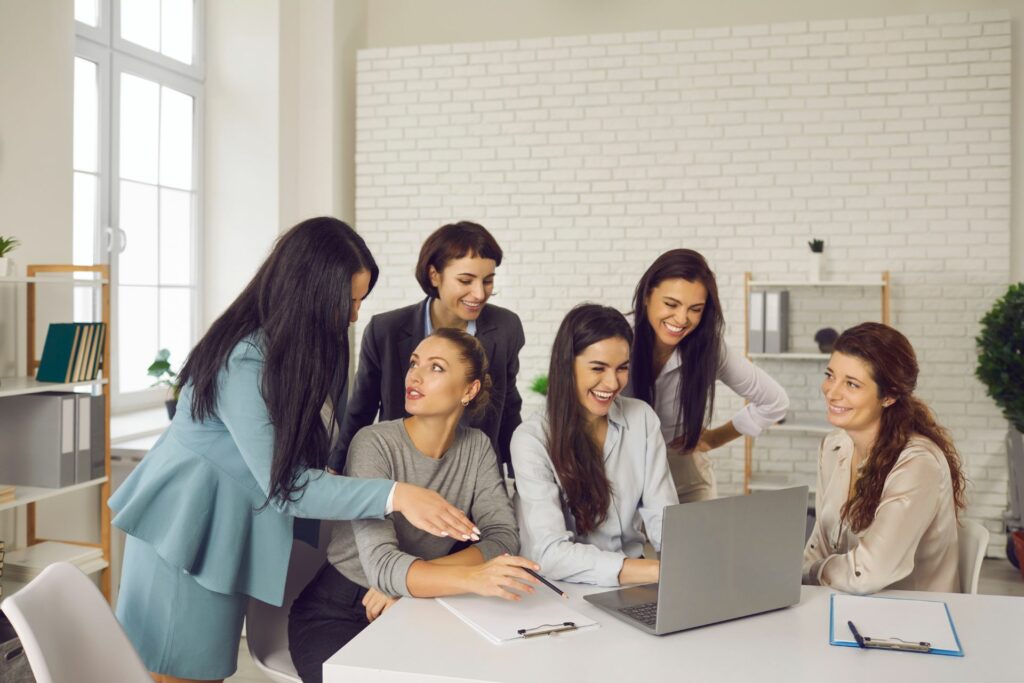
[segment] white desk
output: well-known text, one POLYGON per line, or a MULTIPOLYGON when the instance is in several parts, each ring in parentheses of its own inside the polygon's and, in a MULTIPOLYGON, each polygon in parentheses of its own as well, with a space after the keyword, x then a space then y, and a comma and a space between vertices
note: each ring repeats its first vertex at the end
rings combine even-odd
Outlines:
POLYGON ((1020 680, 1020 654, 1024 646, 1024 598, 993 596, 886 591, 886 595, 936 598, 947 602, 966 654, 964 658, 839 647, 828 645, 828 596, 831 589, 803 586, 801 603, 788 609, 660 637, 648 635, 591 606, 579 596, 602 589, 562 584, 570 594, 572 608, 600 622, 600 627, 563 635, 492 645, 434 600, 403 599, 325 663, 323 683, 423 681, 470 681, 537 682, 616 681, 636 683, 671 680, 744 681, 811 681, 815 683, 907 681, 951 682, 1020 680))

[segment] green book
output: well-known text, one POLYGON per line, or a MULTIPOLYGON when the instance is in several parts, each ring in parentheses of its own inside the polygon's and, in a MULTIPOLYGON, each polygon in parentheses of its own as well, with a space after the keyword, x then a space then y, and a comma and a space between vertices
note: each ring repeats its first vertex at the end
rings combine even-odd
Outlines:
POLYGON ((63 383, 70 381, 75 355, 82 338, 82 325, 74 323, 55 323, 49 325, 44 345, 42 356, 36 377, 38 381, 63 383))

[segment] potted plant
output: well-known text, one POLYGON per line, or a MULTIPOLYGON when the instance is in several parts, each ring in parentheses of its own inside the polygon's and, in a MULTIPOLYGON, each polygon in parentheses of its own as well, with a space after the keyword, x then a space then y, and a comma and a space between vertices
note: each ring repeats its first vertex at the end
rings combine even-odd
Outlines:
POLYGON ((173 420, 180 391, 180 387, 176 380, 177 373, 171 369, 169 358, 170 353, 168 349, 160 349, 153 362, 148 369, 147 374, 158 379, 151 386, 155 387, 160 385, 167 386, 170 390, 172 398, 165 400, 165 404, 169 419, 173 420))
POLYGON ((0 277, 4 277, 13 273, 12 262, 6 255, 21 243, 16 238, 0 236, 0 277))
POLYGON ((543 374, 536 377, 531 384, 530 389, 533 392, 546 397, 548 390, 548 376, 543 374))
POLYGON ((808 242, 811 252, 811 259, 809 263, 809 281, 814 282, 818 282, 822 280, 824 264, 824 241, 820 239, 812 239, 808 242))
POLYGON ((1005 295, 997 301, 981 320, 981 330, 976 340, 979 352, 976 376, 986 387, 988 395, 992 398, 1010 424, 1006 441, 1009 470, 1010 506, 1007 523, 1012 533, 1008 539, 1007 555, 1018 568, 1024 556, 1024 462, 1024 349, 1024 283, 1011 284, 1005 295))

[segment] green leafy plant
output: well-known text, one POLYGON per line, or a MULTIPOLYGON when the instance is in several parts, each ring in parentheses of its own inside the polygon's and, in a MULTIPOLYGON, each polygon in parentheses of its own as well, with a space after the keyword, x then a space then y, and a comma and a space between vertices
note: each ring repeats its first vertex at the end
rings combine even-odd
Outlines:
POLYGON ((1011 284, 1005 295, 997 301, 981 320, 981 331, 976 340, 979 350, 978 366, 975 375, 986 386, 988 395, 993 398, 1005 417, 1019 431, 1024 432, 1024 283, 1011 284))
POLYGON ((157 354, 153 362, 147 370, 147 374, 158 379, 151 386, 155 387, 163 385, 169 387, 172 391, 173 398, 176 402, 180 392, 180 388, 176 381, 177 373, 172 370, 169 360, 170 353, 168 349, 160 349, 157 354))
POLYGON ((548 379, 547 375, 540 375, 535 378, 531 384, 530 389, 533 392, 543 396, 547 396, 548 388, 548 379))
POLYGON ((823 253, 824 249, 824 241, 820 239, 813 239, 808 242, 810 248, 813 253, 823 253))
POLYGON ((11 251, 19 245, 20 243, 15 237, 6 237, 0 236, 0 258, 4 257, 11 251))

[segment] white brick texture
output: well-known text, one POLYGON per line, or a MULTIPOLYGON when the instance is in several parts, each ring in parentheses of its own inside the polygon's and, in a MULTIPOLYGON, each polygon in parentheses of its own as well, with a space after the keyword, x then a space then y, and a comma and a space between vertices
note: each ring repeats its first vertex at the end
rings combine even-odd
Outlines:
MULTIPOLYGON (((969 514, 994 532, 990 555, 1004 555, 1000 521, 1006 498, 1005 422, 973 375, 979 319, 1009 283, 1010 149, 1010 39, 1007 13, 987 12, 575 37, 368 50, 358 56, 356 225, 382 264, 381 284, 365 305, 357 337, 370 316, 422 298, 412 274, 421 241, 441 224, 462 219, 480 222, 493 232, 505 251, 493 302, 518 312, 527 333, 519 381, 528 414, 542 405, 528 390, 532 378, 545 371, 551 342, 564 312, 580 301, 596 301, 627 310, 637 278, 657 255, 670 248, 689 247, 703 252, 717 273, 731 345, 743 345, 743 271, 760 278, 805 278, 809 238, 825 239, 828 277, 852 279, 892 271, 892 321, 915 345, 921 364, 920 394, 952 431, 971 480, 969 514)), ((813 331, 880 317, 877 291, 792 290, 793 350, 813 350, 813 331)), ((765 435, 755 446, 755 470, 769 472, 814 472, 817 437, 787 433, 765 435)), ((789 391, 799 418, 821 414, 818 364, 788 361, 763 364, 789 391)), ((738 492, 744 467, 740 442, 714 454, 722 492, 738 492)), ((725 420, 742 402, 722 387, 716 417, 725 420)))

